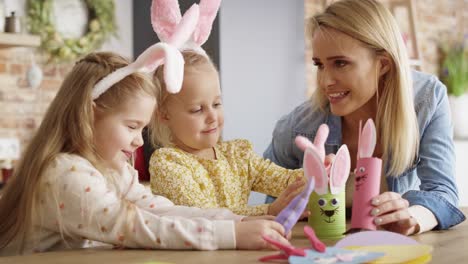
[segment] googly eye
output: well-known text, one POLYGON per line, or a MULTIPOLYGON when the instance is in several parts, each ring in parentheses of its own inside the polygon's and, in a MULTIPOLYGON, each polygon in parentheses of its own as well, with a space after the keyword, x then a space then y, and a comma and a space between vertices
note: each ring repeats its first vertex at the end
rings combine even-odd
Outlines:
POLYGON ((360 173, 364 173, 365 172, 365 168, 364 167, 360 167, 359 170, 360 173))
POLYGON ((339 200, 337 198, 333 198, 331 201, 331 205, 336 206, 339 204, 339 200))
POLYGON ((321 207, 325 206, 327 202, 324 198, 320 198, 318 201, 318 205, 321 207))

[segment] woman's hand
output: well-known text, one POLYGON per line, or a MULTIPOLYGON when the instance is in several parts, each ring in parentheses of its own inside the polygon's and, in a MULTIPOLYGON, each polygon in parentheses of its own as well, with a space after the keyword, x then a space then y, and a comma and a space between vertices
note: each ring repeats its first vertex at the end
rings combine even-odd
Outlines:
MULTIPOLYGON (((301 192, 305 185, 305 181, 301 178, 297 178, 294 182, 289 185, 280 195, 269 207, 268 210, 268 214, 276 216, 277 215, 290 203, 292 199, 293 199, 301 192)), ((311 213, 307 210, 306 210, 302 213, 301 218, 303 218, 309 215, 311 213)))
POLYGON ((254 220, 252 221, 243 221, 237 222, 235 227, 236 241, 236 245, 237 249, 245 249, 256 250, 268 248, 271 249, 277 249, 272 245, 267 243, 262 237, 263 234, 283 244, 287 245, 291 245, 287 238, 291 235, 285 236, 284 231, 285 233, 284 227, 280 224, 274 221, 264 220, 254 220))
POLYGON ((374 221, 375 224, 389 231, 396 232, 405 235, 411 235, 419 232, 419 226, 416 220, 410 214, 408 209, 409 207, 409 203, 406 199, 402 198, 400 194, 393 192, 386 192, 377 196, 372 199, 372 204, 375 208, 371 211, 371 215, 375 216, 374 221))

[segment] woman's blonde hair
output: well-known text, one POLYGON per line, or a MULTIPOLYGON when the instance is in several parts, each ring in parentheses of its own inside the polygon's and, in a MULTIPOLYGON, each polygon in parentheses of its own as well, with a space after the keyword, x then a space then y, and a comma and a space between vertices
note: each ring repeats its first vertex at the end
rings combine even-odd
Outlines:
MULTIPOLYGON (((93 143, 94 112, 91 92, 95 84, 101 79, 117 69, 128 65, 128 61, 122 57, 108 52, 99 52, 90 54, 78 61, 63 82, 56 96, 50 105, 41 124, 14 170, 14 174, 7 184, 0 200, 0 214, 2 218, 0 222, 0 249, 5 247, 14 239, 19 239, 18 253, 22 252, 34 221, 33 216, 40 214, 39 206, 37 195, 41 193, 41 178, 47 168, 59 153, 70 153, 79 155, 90 161, 97 169, 102 168, 100 160, 93 143)), ((150 77, 136 72, 126 77, 116 84, 94 101, 96 109, 105 114, 118 110, 129 97, 141 92, 155 98, 155 90, 150 77)))
MULTIPOLYGON (((171 132, 167 126, 160 121, 161 115, 167 112, 167 101, 172 95, 167 91, 163 76, 164 76, 164 68, 160 66, 156 70, 153 76, 153 82, 156 87, 157 93, 157 100, 158 104, 156 112, 152 117, 149 127, 149 135, 151 144, 155 147, 168 147, 173 146, 171 132)), ((216 71, 214 64, 208 56, 192 51, 188 50, 182 52, 185 61, 184 68, 184 78, 188 74, 203 74, 207 71, 214 70, 216 71)))
MULTIPOLYGON (((392 160, 391 164, 385 163, 390 175, 397 176, 401 174, 412 165, 417 155, 419 146, 419 132, 413 100, 413 86, 408 56, 397 23, 389 11, 380 3, 374 0, 343 0, 332 3, 324 12, 313 16, 309 22, 310 36, 322 28, 331 28, 362 42, 364 46, 374 51, 376 55, 387 55, 391 61, 390 70, 376 81, 382 93, 377 95, 379 99, 376 120, 376 125, 381 145, 383 149, 383 161, 392 160)), ((316 89, 312 98, 316 106, 322 109, 326 108, 328 101, 321 89, 316 89)))

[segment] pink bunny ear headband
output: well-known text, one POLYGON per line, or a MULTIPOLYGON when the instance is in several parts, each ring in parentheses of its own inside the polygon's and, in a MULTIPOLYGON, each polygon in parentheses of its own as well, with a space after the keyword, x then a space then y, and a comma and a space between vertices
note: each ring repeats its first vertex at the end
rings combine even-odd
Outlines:
POLYGON ((172 93, 176 93, 180 91, 183 80, 184 61, 180 51, 190 49, 206 56, 205 51, 200 47, 208 38, 211 31, 212 24, 216 16, 221 0, 201 0, 199 5, 195 4, 190 7, 182 18, 177 0, 153 0, 151 8, 151 16, 153 28, 162 42, 152 45, 147 49, 132 63, 115 71, 102 79, 94 87, 92 93, 92 99, 95 100, 102 94, 115 84, 127 76, 136 72, 151 73, 159 66, 164 64, 164 79, 168 91, 172 93))
POLYGON ((174 37, 174 32, 181 23, 181 15, 179 5, 177 0, 153 0, 151 8, 151 18, 153 29, 160 40, 167 43, 171 43, 175 46, 179 48, 180 51, 191 50, 203 55, 207 56, 205 51, 201 47, 207 40, 211 32, 213 22, 216 17, 221 1, 222 0, 200 0, 199 7, 199 15, 198 22, 192 34, 188 40, 181 39, 175 40, 174 37))

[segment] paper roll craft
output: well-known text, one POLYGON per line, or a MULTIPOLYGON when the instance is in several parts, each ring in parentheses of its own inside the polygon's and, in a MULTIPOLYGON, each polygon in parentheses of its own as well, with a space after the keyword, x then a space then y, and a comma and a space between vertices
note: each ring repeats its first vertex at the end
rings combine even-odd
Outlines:
POLYGON ((374 217, 370 214, 373 207, 371 204, 371 199, 379 194, 381 177, 382 160, 378 158, 372 157, 376 143, 376 131, 374 123, 372 119, 368 119, 361 132, 361 123, 360 125, 357 160, 355 172, 355 187, 352 206, 351 227, 350 232, 364 230, 376 230, 376 226, 373 221, 374 217))
POLYGON ((324 145, 329 133, 328 125, 322 124, 319 128, 315 137, 313 145, 306 137, 297 136, 295 143, 301 150, 310 149, 318 155, 320 159, 313 164, 316 172, 312 175, 315 179, 315 188, 310 197, 308 207, 311 213, 308 220, 308 224, 313 228, 320 239, 336 239, 341 238, 346 230, 345 199, 345 185, 349 175, 351 165, 349 152, 346 145, 342 145, 336 154, 335 160, 326 168, 324 164, 325 158, 325 149, 324 145))

